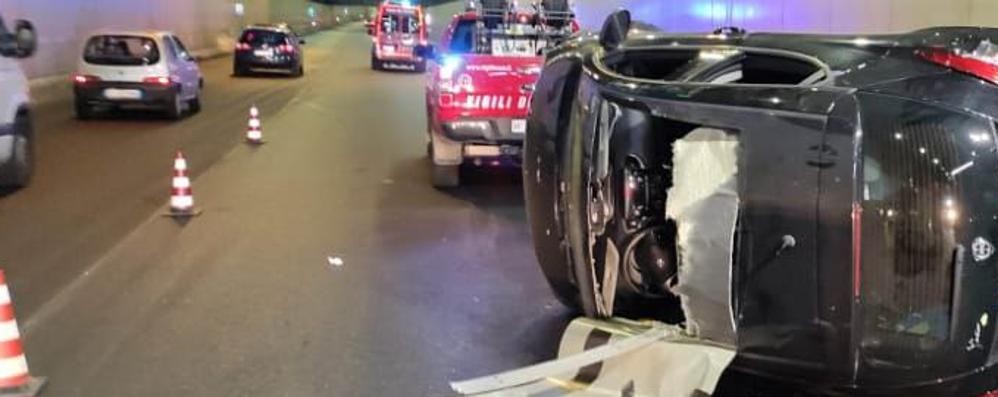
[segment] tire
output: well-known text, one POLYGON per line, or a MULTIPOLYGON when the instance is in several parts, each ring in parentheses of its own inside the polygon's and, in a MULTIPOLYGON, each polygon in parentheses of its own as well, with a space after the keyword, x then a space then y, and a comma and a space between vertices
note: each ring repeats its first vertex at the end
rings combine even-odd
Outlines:
POLYGON ((15 130, 12 155, 8 162, 3 168, 3 180, 0 180, 0 184, 8 187, 21 188, 28 185, 33 175, 35 156, 35 144, 32 124, 30 118, 27 114, 18 114, 14 126, 15 130))
POLYGON ((379 60, 378 60, 374 50, 372 47, 371 56, 371 69, 377 71, 379 71, 383 70, 383 63, 379 60))
POLYGON ((76 98, 74 106, 75 106, 75 115, 78 120, 88 120, 92 119, 94 115, 94 111, 93 107, 80 98, 76 98))
POLYGON ((432 166, 432 183, 434 187, 439 189, 450 188, 454 188, 460 186, 460 165, 439 165, 434 163, 432 166))
POLYGON ((298 65, 298 67, 292 71, 292 76, 298 78, 303 77, 305 73, 303 65, 298 65))
POLYGON ((191 99, 188 103, 188 107, 190 111, 190 113, 195 114, 200 112, 202 107, 201 104, 200 92, 195 98, 191 99))
POLYGON ((188 103, 188 108, 191 114, 195 114, 200 112, 202 108, 201 99, 202 89, 203 85, 203 81, 200 81, 198 91, 195 97, 191 99, 188 103))
POLYGON ((183 116, 183 107, 184 103, 179 92, 179 88, 172 94, 170 102, 167 103, 165 111, 167 118, 174 120, 180 120, 183 116))
POLYGON ((418 73, 425 73, 425 72, 427 68, 427 64, 425 60, 421 61, 414 64, 414 71, 418 73))

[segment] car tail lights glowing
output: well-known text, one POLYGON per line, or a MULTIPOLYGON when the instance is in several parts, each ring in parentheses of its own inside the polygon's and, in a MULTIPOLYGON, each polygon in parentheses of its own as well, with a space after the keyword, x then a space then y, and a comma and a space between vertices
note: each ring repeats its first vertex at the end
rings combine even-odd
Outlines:
POLYGON ((236 51, 246 51, 251 50, 251 45, 247 43, 243 42, 238 42, 235 47, 236 51))
POLYGON ((998 397, 998 389, 991 391, 981 395, 980 397, 998 397))
POLYGON ((284 45, 279 45, 277 48, 277 52, 284 54, 293 54, 295 51, 295 47, 289 44, 282 44, 284 45))
POLYGON ((87 75, 75 74, 73 77, 73 82, 78 85, 82 85, 91 84, 97 82, 101 80, 98 76, 87 75))
POLYGON ((974 51, 968 52, 958 50, 954 51, 940 48, 932 48, 915 52, 923 58, 934 63, 939 64, 957 71, 977 77, 998 85, 998 45, 986 40, 980 43, 974 51))
POLYGON ((143 79, 143 83, 150 84, 154 85, 167 86, 173 83, 173 81, 170 77, 162 76, 155 76, 153 77, 148 77, 143 79))

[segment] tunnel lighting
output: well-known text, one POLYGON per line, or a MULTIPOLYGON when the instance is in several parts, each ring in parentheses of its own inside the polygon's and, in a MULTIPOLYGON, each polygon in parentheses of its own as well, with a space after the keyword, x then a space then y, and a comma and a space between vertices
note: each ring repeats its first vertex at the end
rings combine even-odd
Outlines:
POLYGON ((245 6, 242 2, 238 2, 234 4, 234 11, 235 15, 240 16, 244 16, 245 12, 245 6))

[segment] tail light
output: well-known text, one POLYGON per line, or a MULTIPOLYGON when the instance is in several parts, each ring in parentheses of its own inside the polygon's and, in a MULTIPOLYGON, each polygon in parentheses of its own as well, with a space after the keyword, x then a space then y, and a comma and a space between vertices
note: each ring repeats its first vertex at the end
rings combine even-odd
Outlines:
POLYGON ((248 43, 241 42, 237 43, 235 47, 236 51, 246 51, 251 50, 251 47, 249 43, 248 43))
POLYGON ((98 76, 89 75, 75 74, 73 77, 73 82, 78 85, 85 85, 95 83, 101 80, 98 76))
POLYGON ((981 395, 981 396, 978 397, 998 397, 998 389, 991 391, 981 395))
POLYGON ((980 42, 974 50, 970 52, 959 50, 955 51, 941 48, 932 48, 916 51, 918 55, 929 61, 952 69, 967 74, 983 79, 994 84, 998 84, 998 46, 988 40, 980 42))
POLYGON ((155 76, 153 77, 148 77, 143 79, 143 83, 148 84, 163 86, 167 86, 172 84, 173 80, 169 77, 163 76, 155 76))
POLYGON ((295 51, 295 47, 289 44, 278 45, 277 50, 279 53, 288 54, 293 54, 295 51))

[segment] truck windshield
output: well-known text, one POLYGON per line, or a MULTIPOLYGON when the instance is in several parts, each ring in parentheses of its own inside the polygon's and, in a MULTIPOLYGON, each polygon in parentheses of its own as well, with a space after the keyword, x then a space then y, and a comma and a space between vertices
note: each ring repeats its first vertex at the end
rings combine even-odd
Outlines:
POLYGON ((160 53, 156 41, 149 37, 114 35, 102 35, 91 38, 85 48, 84 58, 87 63, 101 65, 147 65, 159 63, 160 53))

